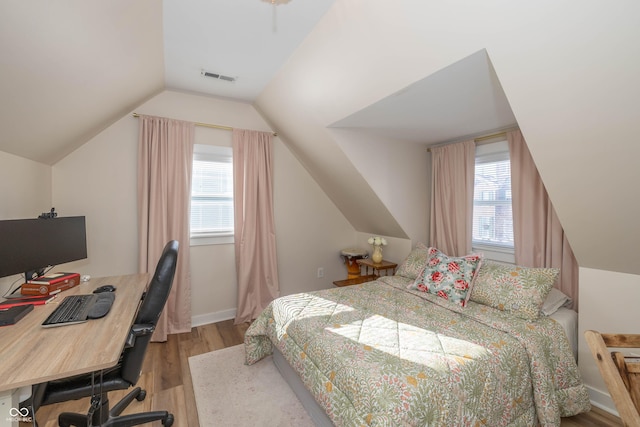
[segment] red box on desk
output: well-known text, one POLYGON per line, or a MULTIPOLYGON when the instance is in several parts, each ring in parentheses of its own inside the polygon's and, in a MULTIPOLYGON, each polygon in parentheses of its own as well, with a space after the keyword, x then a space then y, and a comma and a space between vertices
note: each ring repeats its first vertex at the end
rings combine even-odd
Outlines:
POLYGON ((21 286, 21 294, 26 295, 50 295, 77 286, 80 282, 80 277, 79 273, 55 273, 53 274, 39 277, 29 281, 21 286))

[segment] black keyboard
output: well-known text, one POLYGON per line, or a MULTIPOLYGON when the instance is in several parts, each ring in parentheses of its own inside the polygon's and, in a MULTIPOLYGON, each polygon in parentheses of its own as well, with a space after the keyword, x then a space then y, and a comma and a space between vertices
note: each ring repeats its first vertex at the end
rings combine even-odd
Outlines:
POLYGON ((97 294, 88 294, 84 295, 79 295, 67 296, 42 324, 43 327, 50 327, 74 324, 87 321, 89 312, 95 303, 97 298, 97 294))

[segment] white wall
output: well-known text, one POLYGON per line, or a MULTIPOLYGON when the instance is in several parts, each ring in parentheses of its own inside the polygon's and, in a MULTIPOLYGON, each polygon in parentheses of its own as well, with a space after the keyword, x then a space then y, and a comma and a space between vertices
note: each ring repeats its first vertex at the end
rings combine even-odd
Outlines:
POLYGON ((331 287, 333 281, 346 278, 346 269, 340 257, 340 250, 353 246, 356 241, 356 231, 283 143, 279 143, 275 145, 274 198, 280 284, 282 295, 331 287), (324 278, 317 278, 317 270, 321 267, 324 271, 324 278))
MULTIPOLYGON (((11 219, 36 218, 43 212, 49 212, 52 206, 51 197, 51 170, 50 166, 0 151, 0 220, 11 219)), ((0 297, 15 283, 15 287, 22 282, 20 275, 0 278, 0 297)), ((2 241, 0 235, 0 245, 9 243, 2 241)))
POLYGON ((53 166, 53 201, 59 211, 69 215, 86 215, 88 259, 76 266, 75 271, 95 277, 125 274, 137 272, 137 210, 136 199, 137 177, 136 172, 137 144, 137 122, 132 116, 125 116, 53 166))
MULTIPOLYGON (((75 269, 82 273, 97 276, 133 273, 137 271, 137 154, 138 120, 128 114, 53 167, 53 199, 56 207, 71 214, 86 215, 89 259, 75 269)), ((354 245, 356 232, 280 140, 274 138, 274 195, 279 275, 282 294, 331 287, 332 281, 343 278, 344 268, 338 255, 340 249, 354 245), (316 278, 317 267, 324 267, 324 279, 316 278)), ((192 310, 195 325, 233 317, 237 303, 236 294, 235 262, 233 244, 191 247, 192 310)), ((165 91, 137 108, 138 113, 241 128, 270 131, 265 122, 250 104, 169 91, 165 91)), ((231 146, 231 132, 196 126, 196 143, 231 146)))
MULTIPOLYGON (((580 369, 583 380, 587 385, 593 403, 611 412, 615 412, 615 408, 589 349, 584 340, 584 330, 594 330, 604 333, 640 333, 640 311, 637 306, 640 301, 640 276, 628 274, 585 268, 581 268, 579 272, 580 277, 579 314, 579 332, 580 336, 578 356, 580 369)), ((640 349, 634 353, 640 355, 640 349)))
POLYGON ((336 142, 371 188, 402 226, 409 239, 415 242, 428 243, 430 214, 431 174, 431 158, 424 145, 396 141, 374 136, 370 133, 346 130, 330 129, 336 142))
POLYGON ((0 207, 0 219, 11 219, 34 218, 44 212, 49 212, 51 207, 51 170, 50 166, 0 151, 0 193, 2 200, 0 207))

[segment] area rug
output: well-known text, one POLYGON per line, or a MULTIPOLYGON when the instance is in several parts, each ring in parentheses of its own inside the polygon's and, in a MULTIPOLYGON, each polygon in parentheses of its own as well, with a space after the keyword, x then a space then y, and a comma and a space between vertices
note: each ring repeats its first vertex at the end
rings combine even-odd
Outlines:
POLYGON ((244 344, 191 357, 189 361, 200 427, 236 427, 256 426, 273 427, 314 427, 313 423, 302 405, 288 385, 282 378, 270 356, 251 366, 245 365, 244 344))

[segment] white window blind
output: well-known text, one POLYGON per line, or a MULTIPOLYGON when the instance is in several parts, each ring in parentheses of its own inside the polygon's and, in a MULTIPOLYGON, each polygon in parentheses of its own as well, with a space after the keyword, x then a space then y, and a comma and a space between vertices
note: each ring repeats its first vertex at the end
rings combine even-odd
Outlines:
POLYGON ((195 145, 194 150, 191 201, 190 226, 192 238, 203 237, 228 236, 233 234, 234 228, 233 197, 233 172, 231 152, 231 147, 216 147, 204 145, 195 145))
POLYGON ((496 144, 492 147, 479 146, 476 155, 473 218, 473 247, 483 247, 504 248, 512 251, 514 247, 513 232, 513 224, 511 200, 511 175, 508 148, 506 142, 496 144))

